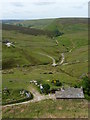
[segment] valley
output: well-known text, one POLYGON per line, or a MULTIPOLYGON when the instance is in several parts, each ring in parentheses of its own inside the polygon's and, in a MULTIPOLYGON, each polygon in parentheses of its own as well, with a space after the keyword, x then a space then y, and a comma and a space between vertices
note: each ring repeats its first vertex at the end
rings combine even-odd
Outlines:
POLYGON ((87 98, 90 99, 89 96, 85 95, 85 99, 79 99, 63 100, 61 99, 57 100, 55 96, 55 91, 60 90, 62 87, 67 88, 72 87, 77 88, 81 88, 83 85, 83 78, 88 75, 88 30, 87 19, 81 18, 73 18, 61 19, 57 19, 41 20, 31 21, 27 20, 17 21, 7 21, 3 22, 2 39, 2 68, 3 66, 2 73, 2 86, 3 94, 2 98, 3 110, 3 118, 10 117, 11 119, 14 115, 15 118, 23 117, 30 118, 28 117, 35 118, 45 118, 45 116, 52 118, 59 118, 57 117, 66 118, 70 118, 77 117, 88 118, 88 102, 87 98), (30 92, 32 96, 30 99, 27 99, 25 94, 30 92), (6 46, 6 40, 7 40, 15 46, 6 46), (24 89, 27 92, 21 96, 20 94, 24 89), (40 87, 41 86, 43 87, 43 92, 40 87), (76 108, 80 105, 79 109, 76 108), (35 83, 31 81, 37 81, 35 83), (6 92, 9 91, 9 93, 6 92), (21 111, 20 112, 15 111, 21 111))

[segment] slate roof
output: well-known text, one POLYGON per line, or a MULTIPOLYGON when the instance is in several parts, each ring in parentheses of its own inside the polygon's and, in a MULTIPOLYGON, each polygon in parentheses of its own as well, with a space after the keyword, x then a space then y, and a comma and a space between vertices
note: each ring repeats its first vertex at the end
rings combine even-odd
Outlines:
POLYGON ((80 88, 76 88, 70 87, 72 88, 68 88, 60 91, 56 91, 55 94, 57 99, 72 98, 70 99, 74 98, 72 99, 77 98, 75 99, 80 98, 84 98, 84 94, 82 89, 80 88))

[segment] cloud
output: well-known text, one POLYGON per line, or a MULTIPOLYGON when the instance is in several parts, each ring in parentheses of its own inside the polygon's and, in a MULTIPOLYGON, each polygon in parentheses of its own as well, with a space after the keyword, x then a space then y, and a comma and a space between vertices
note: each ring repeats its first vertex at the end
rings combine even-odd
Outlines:
POLYGON ((20 2, 11 2, 11 6, 12 5, 16 7, 23 7, 24 5, 20 2))
POLYGON ((81 6, 73 6, 73 8, 78 9, 82 9, 84 7, 80 5, 81 6))
POLYGON ((49 2, 46 1, 42 2, 35 2, 32 4, 37 5, 51 5, 56 3, 54 2, 49 2))
POLYGON ((83 16, 88 16, 88 0, 66 0, 68 1, 62 0, 9 0, 5 1, 7 0, 2 0, 1 4, 0 5, 2 6, 2 10, 0 7, 0 9, 2 12, 2 16, 0 16, 0 18, 6 19, 10 18, 13 19, 11 18, 24 19, 31 19, 35 18, 33 19, 48 18, 65 17, 70 17, 74 16, 72 17, 83 16))
POLYGON ((77 9, 84 9, 86 7, 87 9, 88 5, 88 1, 85 1, 81 2, 80 3, 78 2, 72 5, 71 7, 77 9))

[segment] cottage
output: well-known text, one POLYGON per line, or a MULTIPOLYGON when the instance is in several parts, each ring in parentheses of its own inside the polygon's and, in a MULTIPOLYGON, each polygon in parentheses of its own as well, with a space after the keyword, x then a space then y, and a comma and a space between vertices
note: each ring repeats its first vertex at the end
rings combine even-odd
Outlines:
POLYGON ((9 47, 11 46, 11 43, 6 43, 6 46, 9 47))
POLYGON ((12 42, 8 42, 4 44, 8 47, 12 47, 10 46, 15 47, 14 43, 13 45, 12 42))
POLYGON ((70 87, 72 88, 62 89, 60 90, 62 91, 57 91, 55 92, 56 98, 57 99, 83 99, 84 98, 84 94, 82 88, 76 88, 70 87))

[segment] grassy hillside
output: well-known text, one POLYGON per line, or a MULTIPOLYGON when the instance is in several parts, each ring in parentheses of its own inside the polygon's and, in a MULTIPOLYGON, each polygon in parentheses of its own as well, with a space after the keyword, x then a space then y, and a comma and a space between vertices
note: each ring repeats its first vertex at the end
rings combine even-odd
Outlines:
MULTIPOLYGON (((42 23, 48 26, 44 29, 46 30, 55 31, 57 29, 62 32, 63 30, 64 34, 63 33, 62 37, 57 37, 53 39, 51 38, 46 38, 48 37, 42 35, 48 31, 40 31, 37 29, 30 29, 30 33, 29 31, 28 33, 29 29, 25 29, 24 27, 22 31, 22 28, 23 27, 18 27, 6 25, 3 25, 3 29, 7 30, 8 31, 3 31, 3 39, 9 39, 14 42, 16 42, 16 48, 10 48, 15 52, 20 51, 18 52, 20 53, 16 54, 22 58, 23 57, 23 61, 27 63, 30 62, 30 58, 32 60, 36 50, 39 49, 38 53, 42 50, 47 53, 56 57, 58 55, 58 51, 63 52, 64 52, 68 51, 72 49, 72 51, 78 48, 78 49, 82 46, 86 46, 87 49, 88 39, 88 34, 87 19, 76 19, 72 18, 70 19, 58 19, 44 20, 26 21, 16 21, 16 23, 19 22, 21 23, 24 22, 28 23, 27 22, 31 24, 33 21, 34 25, 37 25, 37 22, 42 23), (59 43, 59 45, 57 47, 56 44, 56 39, 59 43), (26 50, 29 50, 30 55, 26 55, 26 54, 28 51, 26 50), (53 21, 53 24, 52 22, 48 25, 49 22, 47 21, 53 21), (25 57, 24 57, 22 56, 23 52, 24 51, 24 56, 27 56, 25 57), (25 50, 22 49, 24 49, 25 46, 25 50), (47 49, 45 48, 46 46, 47 48, 47 49), (27 58, 27 60, 24 59, 27 58), (33 52, 33 56, 32 54, 33 52), (9 31, 10 30, 12 31, 9 31), (20 32, 22 33, 19 33, 20 32), (29 43, 31 44, 28 44, 29 43)), ((15 24, 15 21, 9 21, 12 25, 12 23, 15 24)), ((35 60, 38 61, 34 63, 40 63, 41 61, 39 60, 35 60)), ((14 61, 19 61, 19 58, 16 58, 18 59, 14 61)), ((52 34, 50 33, 46 33, 47 35, 52 34)), ((41 55, 37 54, 39 55, 35 55, 40 57, 41 55)), ((6 48, 8 52, 10 51, 6 48)), ((43 58, 45 57, 46 58, 44 55, 43 58)), ((67 54, 69 54, 68 52, 67 54)), ((4 47, 5 49, 5 46, 4 47)), ((71 56, 71 53, 70 54, 71 56)), ((71 58, 72 60, 72 57, 71 58)))
POLYGON ((62 101, 58 100, 55 101, 51 100, 46 100, 36 103, 31 103, 28 105, 29 104, 17 106, 5 108, 3 108, 3 117, 8 118, 8 117, 11 118, 46 118, 47 115, 47 118, 88 118, 88 108, 87 110, 88 105, 86 101, 76 100, 64 100, 66 101, 60 100, 62 101))
POLYGON ((8 39, 12 42, 15 42, 15 48, 11 47, 10 49, 6 47, 3 43, 3 68, 8 65, 8 67, 13 66, 13 64, 15 68, 15 65, 19 64, 20 65, 26 65, 24 64, 32 65, 43 64, 47 64, 53 61, 49 58, 38 54, 42 52, 43 53, 49 54, 56 57, 57 59, 57 52, 56 50, 57 46, 55 45, 55 41, 50 38, 47 37, 42 35, 43 36, 36 36, 30 35, 19 33, 15 31, 5 31, 4 29, 3 34, 3 40, 8 39), (11 64, 8 64, 9 63, 11 64))
POLYGON ((54 23, 52 23, 45 28, 46 29, 52 31, 56 30, 54 29, 58 29, 58 30, 63 32, 66 33, 71 33, 81 31, 87 31, 88 27, 88 20, 86 19, 80 18, 82 19, 76 18, 65 18, 67 19, 61 18, 63 19, 57 19, 52 22, 54 23))
POLYGON ((23 26, 33 28, 43 29, 53 22, 55 20, 53 19, 43 19, 39 20, 33 20, 29 21, 31 20, 26 20, 25 22, 25 20, 21 22, 16 23, 16 24, 14 22, 14 25, 17 25, 21 24, 23 26))
POLYGON ((15 20, 11 20, 3 21, 3 23, 15 25, 19 26, 20 25, 24 27, 29 27, 34 28, 43 29, 54 21, 54 19, 42 19, 38 20, 23 20, 21 21, 17 20, 19 21, 15 20))
MULTIPOLYGON (((30 76, 31 79, 41 79, 40 75, 41 77, 42 75, 42 79, 58 79, 60 78, 63 83, 64 79, 63 76, 69 76, 64 78, 66 79, 70 79, 67 83, 66 81, 68 80, 65 80, 66 83, 76 84, 75 80, 76 82, 82 74, 88 72, 87 65, 88 67, 88 40, 87 35, 88 37, 87 25, 82 31, 82 26, 80 26, 80 20, 85 26, 86 24, 85 19, 76 19, 76 21, 73 19, 63 20, 62 18, 61 22, 64 26, 66 25, 64 23, 68 24, 68 27, 65 27, 68 28, 69 26, 69 23, 73 28, 73 24, 77 24, 79 30, 76 31, 78 32, 74 32, 74 29, 69 33, 68 34, 66 29, 66 33, 61 36, 56 37, 54 38, 50 38, 46 36, 42 35, 37 35, 36 37, 33 33, 33 35, 20 33, 18 31, 14 30, 3 30, 3 40, 8 39, 12 42, 16 43, 15 44, 15 48, 11 47, 12 48, 7 48, 7 47, 4 43, 3 46, 3 69, 7 69, 14 68, 17 66, 22 66, 20 67, 26 66, 30 67, 31 66, 36 66, 32 68, 34 69, 35 67, 36 71, 32 71, 32 75, 29 75, 28 77, 29 72, 26 76, 27 80, 30 76), (57 62, 61 61, 61 53, 64 53, 65 57, 64 63, 68 63, 67 65, 63 65, 59 67, 59 66, 52 69, 52 67, 50 67, 52 64, 52 59, 51 59, 48 57, 40 54, 44 54, 52 56, 56 61, 57 62), (51 68, 51 70, 55 71, 55 74, 51 75, 46 74, 48 75, 40 74, 45 72, 49 69, 47 68, 51 68), (46 70, 44 71, 43 65, 47 66, 46 70), (38 65, 42 65, 39 68, 40 71, 38 71, 38 65), (56 45, 56 40, 58 41, 58 45, 56 45), (79 70, 80 68, 80 71, 77 71, 77 65, 79 70), (65 71, 61 71, 60 69, 64 70, 65 71), (59 70, 60 71, 61 74, 59 74, 59 70), (65 21, 67 20, 67 23, 65 21), (74 81, 72 81, 73 78, 74 81), (78 23, 79 20, 79 25, 78 23)), ((10 74, 10 80, 13 76, 13 80, 17 73, 16 71, 15 76, 10 74)), ((6 80, 7 76, 9 77, 9 75, 6 74, 5 77, 6 80)), ((23 75, 22 80, 24 77, 23 75)), ((56 19, 59 20, 61 19, 56 19)))
POLYGON ((20 33, 32 35, 38 36, 36 35, 48 35, 46 36, 51 37, 55 36, 56 33, 51 31, 43 30, 33 28, 29 28, 21 26, 12 25, 10 24, 11 25, 5 24, 3 24, 2 27, 3 30, 7 30, 10 31, 14 30, 19 32, 20 33))
MULTIPOLYGON (((76 19, 70 18, 72 19, 56 19, 46 20, 24 21, 17 21, 9 22, 9 24, 14 24, 12 25, 6 25, 10 27, 3 27, 3 32, 2 30, 3 36, 3 41, 7 39, 11 42, 13 42, 15 46, 16 47, 12 47, 8 48, 3 42, 2 47, 2 51, 3 73, 2 77, 3 81, 2 87, 3 89, 6 87, 13 91, 13 90, 17 91, 21 89, 25 89, 29 91, 30 83, 31 80, 35 80, 41 83, 42 84, 49 84, 50 86, 50 90, 55 89, 61 88, 61 86, 56 86, 52 84, 52 80, 59 80, 65 88, 66 87, 81 87, 82 85, 82 80, 83 82, 82 76, 87 74, 88 72, 88 32, 87 19, 76 19), (45 34, 44 31, 50 33, 55 32, 53 33, 61 32, 65 33, 60 36, 55 37, 55 36, 50 37, 45 34), (52 58, 54 59, 56 63, 60 63, 62 60, 62 52, 64 55, 64 60, 62 64, 60 66, 59 64, 55 67, 52 66, 53 61, 52 58), (26 28, 30 25, 34 26, 33 27, 33 35, 31 31, 28 31, 32 29, 32 28, 26 28), (17 26, 18 22, 22 26, 17 26), (12 27, 13 25, 15 28, 14 30, 12 27), (23 28, 23 24, 25 24, 24 26, 23 28), (20 32, 23 31, 25 32, 20 32), (34 34, 37 33, 39 34, 34 34)), ((20 111, 21 109, 21 113, 17 112, 16 114, 15 112, 15 117, 35 117, 45 117, 45 115, 48 117, 73 117, 75 116, 79 117, 84 116, 82 117, 87 117, 87 108, 86 103, 84 107, 84 101, 79 101, 81 102, 72 101, 70 105, 69 103, 68 105, 67 101, 58 101, 46 100, 38 103, 33 104, 35 103, 28 104, 26 111, 23 110, 24 105, 23 104, 20 108, 16 107, 15 109, 16 111, 20 111), (77 109, 80 104, 81 108, 77 109), (60 112, 58 107, 56 106, 60 106, 60 112), (45 105, 50 106, 45 108, 45 105), (65 106, 66 104, 67 108, 65 108, 64 104, 65 106), (69 104, 71 107, 71 108, 68 106, 69 104), (24 116, 24 112, 25 114, 27 116, 24 116), (27 111, 31 111, 32 112, 27 112, 27 111), (40 107, 40 111, 39 110, 40 107), (72 116, 71 115, 72 112, 72 116)), ((5 108, 7 109, 3 109, 3 117, 13 117, 14 111, 13 109, 11 112, 11 108, 5 108)), ((39 89, 37 86, 33 86, 36 87, 39 92, 39 89)), ((87 102, 86 99, 85 102, 87 102)))
POLYGON ((59 18, 55 19, 47 19, 33 20, 25 20, 19 21, 15 20, 7 21, 3 21, 3 23, 4 23, 20 26, 33 28, 42 29, 53 31, 54 31, 58 29, 58 30, 66 33, 66 32, 68 33, 73 32, 84 31, 86 30, 87 32, 88 26, 88 19, 86 18, 59 18))

